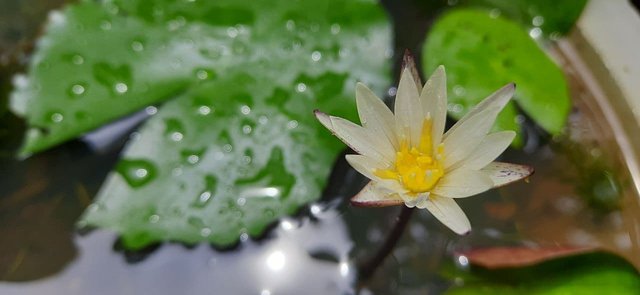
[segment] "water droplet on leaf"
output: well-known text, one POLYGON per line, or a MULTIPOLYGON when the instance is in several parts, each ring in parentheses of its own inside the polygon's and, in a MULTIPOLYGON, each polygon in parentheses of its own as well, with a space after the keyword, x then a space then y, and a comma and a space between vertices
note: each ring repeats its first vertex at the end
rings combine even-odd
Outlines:
POLYGON ((236 38, 238 35, 238 29, 234 27, 229 27, 227 30, 227 35, 232 38, 236 38))
POLYGON ((150 215, 148 219, 150 223, 155 223, 159 222, 160 218, 160 216, 156 214, 150 215))
POLYGON ((534 27, 536 28, 532 28, 529 32, 529 36, 534 39, 536 39, 541 36, 542 32, 542 30, 538 27, 534 27))
POLYGON ((217 187, 217 183, 218 181, 216 177, 212 175, 206 175, 205 178, 205 187, 198 196, 197 196, 192 205, 198 208, 202 208, 206 206, 210 201, 213 197, 216 191, 217 187))
POLYGON ((125 83, 119 82, 114 85, 114 87, 115 91, 119 94, 123 94, 127 92, 128 91, 128 87, 125 83))
POLYGON ((292 120, 287 123, 287 128, 290 129, 294 129, 298 127, 298 121, 294 120, 292 120))
POLYGON ((200 235, 204 237, 208 237, 211 233, 211 229, 207 227, 205 227, 200 230, 200 235))
POLYGON ((341 26, 338 24, 336 23, 331 25, 330 30, 333 35, 337 35, 340 31, 341 30, 341 26))
POLYGON ((300 93, 301 93, 307 90, 307 88, 306 84, 302 83, 298 83, 296 86, 296 91, 300 93))
POLYGON ((251 109, 248 105, 244 105, 242 106, 241 106, 240 110, 242 114, 246 115, 250 114, 251 110, 251 109))
POLYGON ((294 21, 292 20, 287 20, 285 26, 285 27, 288 31, 292 31, 296 29, 295 28, 296 26, 294 21))
POLYGON ((271 152, 269 160, 263 168, 256 174, 250 177, 236 180, 235 185, 240 191, 239 195, 244 198, 260 198, 264 197, 269 198, 284 198, 288 196, 295 182, 295 178, 286 168, 284 163, 283 152, 281 148, 274 148, 271 152), (258 183, 263 184, 259 186, 255 185, 258 183), (272 177, 272 175, 278 175, 278 177, 272 177))
POLYGON ((267 124, 269 120, 267 116, 263 115, 258 118, 258 122, 262 125, 263 125, 267 124))
POLYGON ((144 44, 140 41, 133 41, 131 45, 132 50, 136 52, 140 52, 144 50, 144 44))
POLYGON ((198 163, 201 159, 206 149, 207 148, 200 148, 202 149, 185 150, 181 151, 181 155, 183 159, 186 163, 191 164, 193 165, 198 163))
POLYGON ((314 51, 311 55, 311 57, 312 61, 317 62, 321 60, 322 56, 322 54, 318 51, 314 51))
POLYGON ((199 107, 198 108, 198 114, 205 116, 210 114, 212 111, 212 109, 208 106, 203 105, 199 107))
POLYGON ((84 59, 81 55, 77 55, 77 54, 72 57, 72 63, 76 65, 80 65, 84 63, 84 59))
POLYGON ((196 77, 200 80, 216 79, 217 75, 214 71, 209 69, 205 69, 201 68, 202 69, 196 69, 195 72, 196 77))
POLYGON ((155 179, 157 172, 157 168, 151 162, 147 160, 137 159, 122 159, 117 165, 115 170, 118 172, 131 187, 136 188, 143 186, 155 179))
POLYGON ((124 64, 119 66, 109 64, 101 62, 93 65, 93 74, 98 82, 109 89, 112 94, 118 94, 118 95, 126 93, 128 91, 131 84, 131 80, 132 76, 131 69, 128 65, 124 64))
POLYGON ((100 28, 105 31, 111 30, 112 26, 111 22, 110 22, 106 20, 105 20, 100 23, 100 28))
POLYGON ((185 129, 182 123, 177 119, 173 118, 170 118, 165 121, 165 130, 164 134, 171 140, 177 142, 182 140, 185 134, 185 129))
POLYGON ((78 83, 71 86, 68 92, 69 97, 74 98, 76 98, 85 94, 86 90, 86 84, 84 83, 78 83))
POLYGON ((153 106, 149 106, 145 108, 145 113, 149 115, 155 115, 158 111, 157 107, 153 106))
POLYGON ((48 116, 50 121, 54 123, 59 123, 63 121, 64 120, 64 116, 61 113, 57 112, 53 112, 48 116))
POLYGON ((532 24, 537 27, 543 25, 544 21, 545 21, 543 16, 535 16, 532 20, 532 24))

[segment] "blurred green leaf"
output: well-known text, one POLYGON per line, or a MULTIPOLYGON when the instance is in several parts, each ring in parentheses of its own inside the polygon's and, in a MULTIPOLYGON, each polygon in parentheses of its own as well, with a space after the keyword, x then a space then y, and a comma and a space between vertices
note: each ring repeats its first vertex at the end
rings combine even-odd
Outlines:
POLYGON ((319 125, 312 113, 315 108, 352 119, 356 119, 353 88, 357 80, 372 85, 379 94, 388 83, 389 28, 381 8, 373 1, 192 1, 85 2, 52 14, 46 33, 40 41, 27 76, 18 79, 18 88, 12 96, 13 109, 27 118, 30 128, 23 153, 28 154, 48 148, 143 107, 169 99, 133 138, 95 200, 82 217, 80 225, 108 228, 121 233, 125 246, 135 249, 157 242, 169 240, 193 243, 206 240, 222 247, 234 244, 244 233, 258 237, 269 224, 319 198, 334 160, 344 146, 319 125))
MULTIPOLYGON (((429 35, 423 51, 424 68, 428 72, 441 64, 446 66, 449 91, 450 115, 457 119, 486 96, 509 82, 516 82, 515 103, 544 129, 553 134, 559 134, 562 130, 571 107, 567 86, 562 72, 518 24, 500 17, 491 17, 487 11, 467 9, 456 9, 445 14, 435 23, 429 35)), ((500 115, 497 122, 497 128, 501 130, 519 130, 517 111, 511 102, 500 115)))
POLYGON ((635 268, 623 259, 612 254, 604 253, 590 253, 555 259, 529 267, 494 270, 472 267, 470 272, 473 276, 466 274, 464 285, 450 288, 445 294, 449 295, 476 294, 543 294, 547 295, 590 294, 636 294, 640 288, 640 276, 635 268))
POLYGON ((527 28, 532 28, 536 27, 540 28, 542 33, 548 36, 553 35, 563 35, 569 32, 579 17, 588 0, 566 0, 562 1, 544 0, 462 0, 460 4, 465 4, 493 9, 497 9, 492 13, 502 15, 520 23, 527 28))

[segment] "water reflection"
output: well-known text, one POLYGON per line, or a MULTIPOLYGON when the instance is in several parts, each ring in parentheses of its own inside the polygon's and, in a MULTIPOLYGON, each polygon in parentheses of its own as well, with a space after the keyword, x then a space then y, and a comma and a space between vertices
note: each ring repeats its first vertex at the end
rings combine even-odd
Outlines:
POLYGON ((273 237, 260 242, 246 241, 235 251, 217 252, 204 243, 191 250, 177 244, 165 244, 140 263, 128 264, 121 253, 114 252, 111 247, 117 238, 115 234, 105 231, 98 231, 85 236, 75 236, 75 243, 79 249, 78 258, 56 276, 28 283, 0 283, 0 294, 14 295, 25 294, 92 294, 96 295, 127 294, 198 294, 213 293, 236 294, 353 294, 354 275, 352 263, 348 259, 348 253, 353 246, 343 220, 335 210, 315 213, 316 222, 304 217, 297 228, 292 220, 285 220, 272 233, 273 237), (337 262, 317 259, 309 255, 321 251, 337 258, 337 262))

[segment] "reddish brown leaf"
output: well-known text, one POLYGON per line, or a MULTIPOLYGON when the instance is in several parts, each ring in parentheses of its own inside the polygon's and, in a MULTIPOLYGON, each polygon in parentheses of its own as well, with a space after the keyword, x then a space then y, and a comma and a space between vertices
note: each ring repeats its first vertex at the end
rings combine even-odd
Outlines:
POLYGON ((596 251, 598 248, 592 247, 555 246, 557 247, 527 248, 529 247, 501 247, 477 249, 465 252, 459 254, 468 258, 469 263, 491 269, 509 268, 527 266, 532 265, 553 259, 580 254, 596 251))

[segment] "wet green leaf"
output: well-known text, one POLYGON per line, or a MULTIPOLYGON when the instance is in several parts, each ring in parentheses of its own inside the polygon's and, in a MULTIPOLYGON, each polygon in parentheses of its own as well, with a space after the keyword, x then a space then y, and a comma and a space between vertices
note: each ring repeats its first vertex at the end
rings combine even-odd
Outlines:
POLYGON ((373 36, 352 34, 355 30, 360 32, 377 31, 386 36, 381 9, 369 1, 281 1, 277 2, 249 1, 187 1, 141 0, 137 1, 105 1, 101 3, 89 2, 68 6, 64 11, 51 13, 45 35, 39 40, 27 75, 19 78, 11 98, 11 108, 28 120, 29 130, 21 152, 25 156, 46 149, 73 138, 115 119, 138 110, 142 107, 174 97, 196 84, 223 74, 228 69, 266 59, 289 59, 292 52, 304 53, 305 60, 319 58, 324 61, 341 59, 341 55, 355 55, 343 50, 343 42, 369 44, 362 40, 373 36))
POLYGON ((12 109, 26 118, 29 126, 26 141, 22 149, 23 155, 40 151, 80 135, 103 124, 155 102, 168 98, 184 89, 192 80, 192 69, 200 57, 183 49, 186 45, 186 39, 172 39, 166 28, 148 25, 138 19, 120 16, 109 12, 95 2, 68 6, 64 11, 51 13, 46 34, 40 39, 27 76, 19 79, 11 99, 12 109))
MULTIPOLYGON (((100 124, 109 119, 92 114, 112 112, 123 114, 162 99, 176 97, 160 107, 128 145, 121 160, 81 220, 80 225, 108 228, 121 232, 125 246, 135 249, 157 242, 169 240, 191 243, 207 241, 222 247, 235 243, 244 235, 259 236, 269 224, 319 197, 336 156, 344 147, 314 119, 312 112, 315 108, 352 119, 356 118, 353 87, 358 80, 374 86, 379 93, 387 85, 389 32, 383 13, 374 1, 308 1, 292 2, 283 0, 266 3, 250 1, 187 2, 157 1, 124 2, 116 6, 109 1, 102 7, 86 4, 68 9, 64 17, 66 29, 61 34, 70 39, 75 27, 87 29, 96 16, 84 18, 86 13, 104 13, 110 24, 108 31, 118 30, 119 24, 140 26, 140 30, 122 26, 122 34, 112 36, 109 41, 126 47, 122 54, 112 53, 108 62, 97 58, 98 54, 82 50, 83 64, 92 63, 85 76, 92 79, 84 84, 83 102, 76 105, 88 108, 90 118, 100 124), (127 91, 118 88, 119 81, 126 81, 127 91), (137 104, 122 103, 133 99, 137 104), (88 92, 95 87, 101 92, 88 92)), ((65 123, 67 115, 61 114, 66 118, 56 123, 76 130, 57 129, 55 124, 45 125, 50 131, 30 140, 27 150, 32 152, 78 134, 77 122, 65 123)), ((99 36, 110 33, 91 31, 91 46, 107 46, 99 36)), ((51 96, 51 105, 60 105, 56 97, 51 96)), ((59 80, 67 77, 56 71, 59 80)))
POLYGON ((294 70, 284 74, 277 70, 285 66, 284 62, 274 62, 257 74, 236 70, 216 80, 201 85, 163 106, 159 113, 151 118, 140 131, 140 136, 130 143, 121 162, 103 187, 92 210, 86 213, 84 223, 115 229, 123 234, 123 240, 128 247, 137 248, 158 240, 175 240, 193 243, 205 240, 222 247, 235 243, 243 232, 255 237, 280 216, 293 213, 301 206, 318 198, 337 153, 343 148, 310 115, 314 107, 337 109, 336 103, 340 102, 355 110, 350 93, 354 90, 345 84, 348 75, 329 73, 311 79, 305 91, 300 93, 294 91, 301 77, 294 70), (323 79, 338 89, 330 99, 321 99, 315 95, 327 88, 311 83, 323 79))
POLYGON ((529 267, 494 270, 472 267, 470 272, 472 275, 464 274, 465 282, 463 286, 453 287, 446 292, 447 295, 478 294, 550 294, 636 294, 640 287, 640 276, 635 268, 618 256, 606 253, 591 253, 555 259, 529 267))
MULTIPOLYGON (((441 64, 445 65, 448 75, 450 110, 449 114, 458 119, 469 109, 498 88, 510 82, 515 82, 517 86, 514 100, 517 105, 538 124, 552 134, 558 134, 563 128, 570 109, 570 103, 567 86, 563 73, 518 24, 500 17, 491 17, 487 11, 465 9, 456 9, 446 14, 436 22, 428 36, 423 53, 424 68, 428 72, 441 64)), ((515 107, 512 102, 501 114, 497 123, 497 128, 503 130, 519 130, 518 117, 515 107)))

